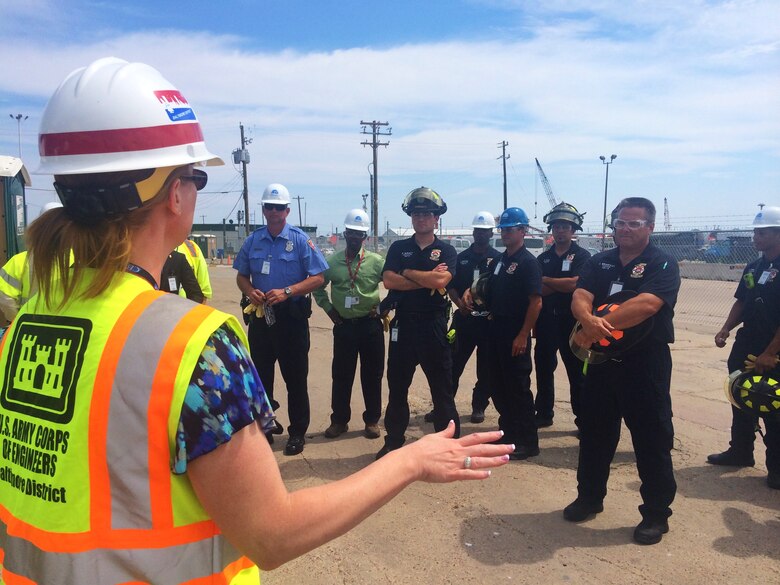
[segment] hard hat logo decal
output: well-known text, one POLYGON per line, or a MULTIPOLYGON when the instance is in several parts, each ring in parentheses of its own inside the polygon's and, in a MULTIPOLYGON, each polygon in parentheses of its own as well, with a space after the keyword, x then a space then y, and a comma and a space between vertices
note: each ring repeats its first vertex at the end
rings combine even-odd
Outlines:
POLYGON ((158 91, 153 91, 158 100, 164 107, 169 119, 173 122, 177 122, 187 120, 197 120, 194 112, 187 101, 178 90, 162 90, 158 91))

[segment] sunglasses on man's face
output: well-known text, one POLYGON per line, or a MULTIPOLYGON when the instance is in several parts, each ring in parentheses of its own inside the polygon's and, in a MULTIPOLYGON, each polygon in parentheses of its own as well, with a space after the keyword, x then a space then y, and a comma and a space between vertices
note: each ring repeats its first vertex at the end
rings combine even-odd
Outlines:
POLYGON ((263 203, 263 208, 267 211, 273 211, 271 210, 279 211, 283 211, 287 208, 287 204, 277 204, 265 203, 264 205, 263 203))
POLYGON ((190 175, 183 175, 179 176, 179 180, 186 180, 192 182, 198 191, 202 190, 207 184, 208 177, 207 173, 198 169, 193 169, 192 174, 190 175))

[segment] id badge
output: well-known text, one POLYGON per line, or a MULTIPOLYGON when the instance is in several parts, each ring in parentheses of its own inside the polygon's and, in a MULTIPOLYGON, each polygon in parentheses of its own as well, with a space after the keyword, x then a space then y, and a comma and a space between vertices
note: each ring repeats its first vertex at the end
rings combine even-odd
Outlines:
POLYGON ((390 336, 390 341, 393 342, 397 342, 398 340, 398 327, 396 326, 391 329, 390 336))
POLYGON ((344 300, 344 305, 346 309, 350 309, 352 306, 352 297, 348 296, 346 296, 344 300))
POLYGON ((619 292, 622 291, 623 287, 624 286, 622 282, 618 281, 613 281, 610 285, 608 296, 610 296, 619 292))
POLYGON ((178 287, 177 286, 176 278, 174 277, 169 277, 168 280, 169 291, 176 291, 178 287))
POLYGON ((571 270, 571 261, 569 260, 565 260, 562 262, 562 266, 561 270, 564 272, 567 272, 571 270))
POLYGON ((766 284, 769 279, 771 275, 770 271, 767 270, 763 272, 762 273, 758 281, 758 284, 762 285, 766 284))
POLYGON ((261 273, 265 275, 269 275, 270 273, 271 265, 270 261, 263 261, 262 267, 261 269, 261 273))
POLYGON ((472 283, 476 282, 479 279, 480 275, 480 270, 477 268, 476 267, 473 271, 473 276, 472 283))
POLYGON ((496 276, 499 274, 503 264, 502 261, 500 261, 496 263, 496 266, 494 270, 493 275, 496 276))

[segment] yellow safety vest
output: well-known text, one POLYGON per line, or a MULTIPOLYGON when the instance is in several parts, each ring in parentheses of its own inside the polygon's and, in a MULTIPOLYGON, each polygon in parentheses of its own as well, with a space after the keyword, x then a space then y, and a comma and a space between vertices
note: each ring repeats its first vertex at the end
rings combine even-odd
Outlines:
POLYGON ((227 323, 246 344, 242 328, 233 316, 152 289, 146 281, 136 275, 122 274, 108 292, 97 298, 71 302, 60 313, 51 312, 36 295, 23 307, 0 344, 0 513, 0 582, 8 584, 191 584, 259 584, 259 569, 225 540, 196 497, 187 476, 172 474, 178 423, 190 378, 204 345, 216 329, 227 323))
MULTIPOLYGON (((192 268, 205 299, 211 298, 213 293, 210 281, 207 262, 199 246, 191 240, 187 239, 175 249, 184 255, 192 268)), ((186 297, 186 293, 182 290, 179 291, 180 296, 186 297)))
POLYGON ((10 322, 20 306, 26 302, 34 292, 32 288, 31 267, 27 257, 27 251, 23 251, 11 257, 0 270, 0 306, 10 322))

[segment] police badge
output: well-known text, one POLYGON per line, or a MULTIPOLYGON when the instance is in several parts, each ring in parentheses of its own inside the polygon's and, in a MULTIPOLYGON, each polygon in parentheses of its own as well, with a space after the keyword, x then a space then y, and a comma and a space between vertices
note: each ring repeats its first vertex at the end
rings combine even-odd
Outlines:
POLYGON ((292 240, 288 240, 285 247, 285 251, 288 252, 292 252, 294 248, 294 244, 292 240))

